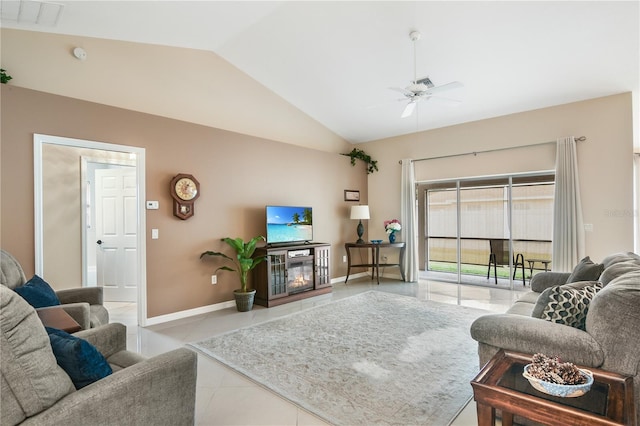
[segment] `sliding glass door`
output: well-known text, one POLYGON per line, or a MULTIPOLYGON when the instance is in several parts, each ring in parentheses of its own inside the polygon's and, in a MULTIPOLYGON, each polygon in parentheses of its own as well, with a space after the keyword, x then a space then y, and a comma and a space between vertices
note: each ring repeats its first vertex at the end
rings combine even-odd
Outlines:
POLYGON ((440 280, 483 285, 495 285, 512 287, 514 282, 526 283, 532 273, 531 264, 534 273, 542 268, 551 257, 551 223, 553 207, 553 175, 511 176, 461 180, 433 183, 423 183, 419 185, 423 205, 421 209, 425 215, 423 229, 425 238, 424 261, 425 277, 440 280))

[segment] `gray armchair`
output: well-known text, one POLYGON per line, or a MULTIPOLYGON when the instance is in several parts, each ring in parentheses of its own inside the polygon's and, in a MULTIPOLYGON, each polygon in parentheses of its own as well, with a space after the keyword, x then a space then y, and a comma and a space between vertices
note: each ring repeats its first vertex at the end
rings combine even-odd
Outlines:
POLYGON ((59 367, 52 351, 48 335, 34 310, 18 294, 0 285, 0 381, 1 387, 0 424, 5 425, 172 425, 190 425, 194 424, 197 365, 197 355, 184 347, 147 359, 136 353, 126 351, 126 326, 114 323, 78 332, 74 336, 87 340, 97 348, 111 366, 113 373, 77 390, 64 370, 59 367))
MULTIPOLYGON (((84 288, 69 289, 56 291, 56 294, 64 310, 77 322, 83 330, 109 323, 109 315, 107 310, 103 305, 103 292, 101 287, 82 287, 84 288)), ((9 253, 0 249, 0 284, 12 289, 21 286, 27 282, 25 274, 19 262, 9 253)))

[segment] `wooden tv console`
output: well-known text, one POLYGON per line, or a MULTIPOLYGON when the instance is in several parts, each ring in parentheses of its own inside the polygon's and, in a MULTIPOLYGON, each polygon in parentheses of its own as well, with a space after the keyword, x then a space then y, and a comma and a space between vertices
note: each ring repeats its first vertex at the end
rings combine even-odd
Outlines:
POLYGON ((253 271, 253 280, 256 291, 255 303, 263 306, 270 307, 322 294, 332 292, 330 269, 330 244, 324 243, 308 243, 304 244, 270 246, 257 248, 255 254, 259 256, 265 256, 266 260, 258 265, 253 271))

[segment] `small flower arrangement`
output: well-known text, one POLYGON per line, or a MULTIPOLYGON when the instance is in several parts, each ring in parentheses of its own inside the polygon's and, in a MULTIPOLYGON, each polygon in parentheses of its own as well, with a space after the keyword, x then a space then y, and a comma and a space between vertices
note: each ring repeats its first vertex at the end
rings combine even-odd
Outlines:
POLYGON ((392 234, 396 232, 399 232, 402 228, 401 224, 400 223, 397 219, 394 219, 390 220, 384 221, 384 225, 386 233, 388 234, 392 234))

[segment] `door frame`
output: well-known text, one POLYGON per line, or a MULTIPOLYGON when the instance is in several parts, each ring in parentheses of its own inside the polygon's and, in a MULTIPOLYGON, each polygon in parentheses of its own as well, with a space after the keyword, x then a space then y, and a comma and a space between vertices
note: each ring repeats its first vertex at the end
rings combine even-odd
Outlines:
POLYGON ((138 264, 138 294, 137 311, 138 325, 145 327, 148 319, 146 315, 147 309, 147 302, 146 293, 147 289, 146 270, 146 225, 145 202, 145 148, 78 139, 47 135, 34 133, 33 139, 34 147, 34 219, 35 249, 35 273, 44 276, 43 241, 43 199, 42 148, 43 144, 49 144, 92 149, 130 153, 136 157, 137 202, 137 221, 138 225, 137 236, 138 254, 137 258, 138 264))
POLYGON ((517 180, 524 178, 535 180, 536 177, 540 177, 555 176, 555 170, 543 170, 541 171, 514 173, 472 177, 465 177, 437 180, 428 180, 416 182, 417 192, 424 191, 424 197, 420 198, 418 211, 422 218, 422 225, 418 232, 422 234, 424 269, 428 271, 429 251, 429 239, 427 218, 428 202, 426 195, 427 189, 423 187, 430 185, 438 185, 447 184, 456 191, 456 238, 457 284, 462 284, 461 261, 461 202, 460 193, 463 188, 462 183, 490 181, 495 181, 504 180, 503 184, 507 190, 507 198, 509 201, 505 222, 508 228, 507 230, 510 251, 509 254, 509 289, 514 290, 513 267, 513 241, 512 234, 513 208, 512 191, 514 184, 514 179, 517 180))

